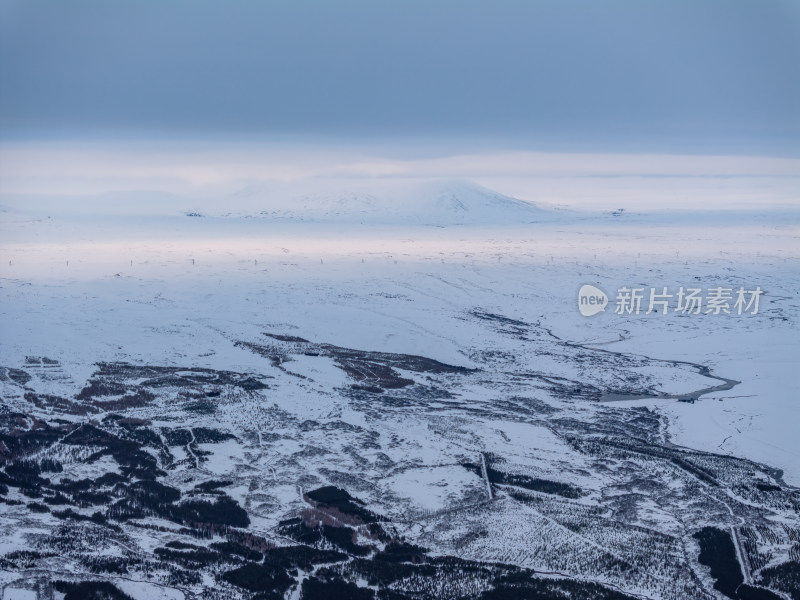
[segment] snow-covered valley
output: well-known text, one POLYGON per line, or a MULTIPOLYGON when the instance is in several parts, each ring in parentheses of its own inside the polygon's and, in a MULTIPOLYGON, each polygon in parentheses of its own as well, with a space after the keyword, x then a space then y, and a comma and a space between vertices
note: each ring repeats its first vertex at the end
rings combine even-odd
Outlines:
POLYGON ((128 196, 125 214, 59 211, 57 202, 5 202, 0 241, 0 385, 4 476, 0 526, 0 576, 7 592, 38 589, 52 579, 109 581, 134 598, 360 597, 401 598, 796 598, 800 587, 800 459, 798 390, 798 213, 788 208, 760 211, 634 213, 630 211, 582 212, 525 203, 471 184, 447 184, 329 195, 265 207, 262 190, 250 188, 230 211, 161 198, 139 205, 128 196), (763 289, 758 314, 615 314, 613 298, 622 286, 677 290, 682 287, 763 289), (580 316, 577 294, 583 283, 604 289, 613 305, 593 318, 580 316), (721 567, 703 557, 713 544, 733 551, 721 567), (735 382, 729 389, 696 394, 721 382, 714 376, 735 382))

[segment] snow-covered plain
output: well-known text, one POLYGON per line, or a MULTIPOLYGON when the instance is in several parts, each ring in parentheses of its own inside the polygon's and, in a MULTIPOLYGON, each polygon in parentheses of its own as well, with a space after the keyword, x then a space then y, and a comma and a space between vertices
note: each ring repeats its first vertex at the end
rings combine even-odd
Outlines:
MULTIPOLYGON (((356 190, 278 204, 260 200, 263 189, 253 187, 222 211, 165 199, 150 202, 145 192, 126 196, 125 210, 80 211, 58 201, 5 199, 0 235, 0 365, 39 373, 25 357, 47 357, 60 364, 60 377, 39 377, 35 392, 74 398, 103 361, 254 373, 274 377, 263 411, 286 411, 298 422, 341 422, 404 441, 386 445, 373 466, 362 465, 378 485, 365 495, 371 505, 400 522, 481 497, 483 483, 458 465, 458 457, 479 447, 501 456, 520 473, 549 480, 563 478, 598 497, 613 498, 613 487, 592 461, 579 458, 543 419, 498 421, 492 414, 466 413, 439 431, 432 415, 386 413, 384 422, 335 393, 353 382, 331 356, 289 348, 279 370, 250 348, 265 342, 264 333, 292 336, 341 348, 421 356, 488 375, 454 384, 452 390, 465 405, 490 406, 529 386, 529 396, 580 417, 588 407, 563 397, 555 398, 533 384, 504 383, 500 374, 511 372, 628 393, 632 399, 585 402, 598 410, 645 406, 661 417, 663 443, 747 459, 782 471, 784 484, 800 486, 800 398, 796 370, 800 361, 798 212, 790 207, 652 211, 590 212, 514 200, 470 183, 430 183, 356 190), (760 287, 764 292, 757 315, 614 314, 612 308, 590 319, 578 314, 577 291, 585 283, 596 285, 613 297, 618 287, 760 287), (685 395, 719 383, 685 362, 708 367, 713 375, 741 382, 730 389, 705 394, 692 403, 641 394, 685 395), (404 468, 378 477, 380 459, 404 468)), ((349 443, 311 430, 302 435, 283 435, 253 461, 242 454, 236 441, 193 446, 206 452, 207 472, 217 477, 254 468, 275 484, 260 505, 245 487, 229 491, 243 506, 254 507, 256 528, 266 532, 289 514, 299 492, 279 458, 318 448, 327 469, 347 471, 349 443)), ((529 507, 526 527, 504 530, 507 507, 487 517, 484 526, 503 533, 467 543, 458 531, 409 524, 405 535, 425 546, 479 560, 510 561, 542 571, 560 572, 568 568, 525 547, 537 535, 569 557, 574 543, 550 517, 529 507)), ((681 536, 677 516, 644 499, 630 522, 681 536)), ((677 597, 668 591, 670 576, 637 581, 607 574, 597 580, 646 597, 677 597)), ((266 414, 224 412, 221 418, 245 431, 266 414)), ((7 382, 1 392, 8 407, 19 411, 22 401, 7 382)), ((430 399, 427 411, 453 411, 450 398, 430 399)), ((590 573, 595 556, 576 561, 573 573, 590 573)))
POLYGON ((100 360, 187 360, 193 365, 237 369, 253 368, 252 362, 224 355, 214 340, 226 330, 282 324, 304 337, 375 350, 425 354, 445 362, 464 363, 465 348, 478 344, 482 332, 461 331, 457 323, 461 313, 477 308, 523 320, 540 320, 565 339, 648 356, 706 364, 717 374, 740 380, 742 384, 693 404, 662 402, 651 404, 669 416, 677 440, 692 447, 731 452, 779 466, 793 483, 800 484, 800 442, 792 432, 800 414, 794 370, 800 355, 797 333, 798 245, 798 212, 790 209, 736 210, 655 212, 617 215, 560 210, 530 205, 464 182, 426 183, 420 185, 374 186, 316 197, 301 192, 304 203, 280 206, 284 218, 274 219, 278 207, 253 211, 249 190, 247 209, 217 209, 228 217, 187 217, 174 207, 135 201, 87 216, 80 205, 48 206, 51 214, 27 212, 25 206, 6 207, 2 224, 2 364, 11 365, 28 355, 52 355, 88 369, 100 360), (618 287, 742 286, 765 289, 759 315, 602 315, 584 319, 576 309, 577 289, 584 283, 595 283, 612 296, 618 287), (403 205, 402 198, 415 193, 414 202, 403 205), (146 214, 110 216, 132 210, 146 214))

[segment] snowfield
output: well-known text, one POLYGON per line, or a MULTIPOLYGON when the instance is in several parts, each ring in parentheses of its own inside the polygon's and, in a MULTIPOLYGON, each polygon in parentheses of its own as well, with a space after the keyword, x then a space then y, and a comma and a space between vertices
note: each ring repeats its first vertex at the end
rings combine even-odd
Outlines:
POLYGON ((253 184, 239 191, 226 209, 164 197, 114 210, 114 197, 95 199, 83 214, 57 199, 0 198, 0 352, 4 477, 0 527, 4 597, 34 597, 42 579, 108 581, 133 598, 248 598, 262 590, 241 574, 275 552, 300 545, 319 554, 269 576, 275 593, 312 598, 307 578, 313 575, 370 590, 391 589, 404 597, 464 598, 517 589, 511 574, 485 566, 497 562, 575 598, 716 598, 722 576, 700 557, 714 531, 728 538, 742 583, 770 598, 797 598, 800 560, 800 401, 796 373, 800 351, 798 212, 790 207, 697 212, 580 211, 524 202, 468 182, 355 183, 327 193, 253 184), (758 314, 614 314, 615 293, 622 287, 763 289, 758 314), (587 282, 607 292, 611 305, 589 319, 578 312, 577 290, 587 282), (366 564, 402 547, 406 574, 386 579, 366 564), (235 504, 216 522, 198 502, 235 504), (89 552, 94 536, 119 552, 89 552), (437 571, 433 577, 414 570, 422 563, 437 571), (83 541, 73 547, 66 541, 79 530, 83 541), (731 389, 702 391, 732 379, 731 389))

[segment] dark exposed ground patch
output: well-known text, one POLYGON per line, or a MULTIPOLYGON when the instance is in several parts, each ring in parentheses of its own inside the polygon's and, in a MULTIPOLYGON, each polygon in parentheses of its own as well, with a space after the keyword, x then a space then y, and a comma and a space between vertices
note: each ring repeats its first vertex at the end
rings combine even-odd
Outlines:
POLYGON ((195 367, 170 367, 147 365, 137 365, 121 362, 102 362, 97 364, 98 370, 93 374, 94 379, 109 386, 122 385, 122 382, 153 388, 169 387, 198 388, 205 386, 235 386, 249 391, 263 389, 269 387, 260 380, 265 377, 249 374, 195 367))
POLYGON ((32 378, 30 374, 21 369, 6 367, 0 367, 0 381, 12 381, 20 386, 25 386, 32 378))
POLYGON ((65 594, 64 600, 134 600, 132 597, 124 593, 111 583, 103 581, 86 581, 77 583, 62 581, 55 581, 54 588, 58 591, 65 594))
POLYGON ((379 390, 403 388, 414 383, 412 379, 402 376, 396 370, 400 369, 416 373, 443 374, 465 374, 475 371, 469 368, 450 365, 422 356, 396 353, 375 352, 346 348, 324 343, 313 343, 298 337, 267 333, 263 334, 281 344, 271 346, 242 341, 237 344, 271 360, 276 367, 285 363, 289 354, 329 357, 341 369, 364 389, 375 392, 379 390))
POLYGON ((50 410, 65 414, 76 415, 83 416, 100 412, 100 408, 80 402, 76 402, 69 399, 54 395, 48 394, 38 394, 31 392, 26 392, 24 395, 25 400, 42 410, 50 410))
POLYGON ((276 592, 282 595, 294 581, 284 570, 267 565, 248 563, 238 568, 224 573, 222 577, 227 582, 253 592, 276 592))
POLYGON ((364 523, 375 522, 379 518, 374 513, 364 508, 365 504, 345 491, 334 486, 326 486, 308 492, 305 498, 321 508, 334 509, 342 513, 356 518, 364 523))
POLYGON ((303 582, 302 591, 302 596, 303 600, 374 600, 376 594, 370 589, 360 588, 354 584, 340 579, 321 580, 315 577, 311 577, 303 582))
POLYGON ((760 573, 760 582, 777 590, 781 590, 787 594, 794 600, 800 600, 800 562, 794 560, 771 567, 764 568, 760 573))
MULTIPOLYGON (((577 486, 567 483, 544 479, 516 473, 510 473, 495 467, 490 460, 486 470, 488 478, 491 484, 501 484, 525 489, 542 493, 557 495, 565 498, 574 499, 580 498, 583 494, 582 490, 577 486)), ((465 467, 479 476, 483 477, 481 466, 474 463, 464 463, 465 467)), ((524 500, 511 491, 511 497, 524 500)))
POLYGON ((701 550, 698 558, 699 562, 710 568, 711 576, 715 579, 714 588, 730 598, 737 599, 737 589, 744 581, 733 542, 729 533, 713 527, 706 527, 692 535, 699 542, 701 550))

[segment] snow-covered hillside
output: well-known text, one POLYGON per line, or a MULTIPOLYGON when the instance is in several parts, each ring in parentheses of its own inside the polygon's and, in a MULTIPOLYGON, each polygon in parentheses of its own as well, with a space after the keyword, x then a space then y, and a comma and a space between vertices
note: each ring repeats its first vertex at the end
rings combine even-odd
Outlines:
POLYGON ((109 191, 93 195, 37 195, 33 196, 9 195, 0 198, 0 203, 10 215, 36 214, 40 216, 69 215, 84 217, 112 216, 141 217, 199 216, 325 223, 401 225, 479 225, 522 224, 555 220, 564 213, 504 195, 467 181, 392 180, 350 181, 333 180, 293 183, 250 183, 233 192, 204 191, 195 195, 178 195, 156 190, 109 191))
POLYGON ((352 182, 338 187, 336 183, 298 186, 248 185, 234 194, 233 207, 229 214, 281 219, 322 222, 398 224, 442 226, 462 224, 481 225, 506 224, 520 224, 553 220, 555 216, 553 211, 493 191, 467 181, 388 181, 352 182))

